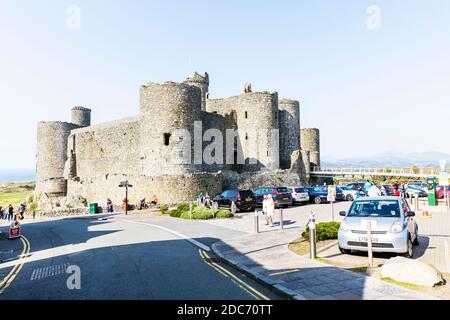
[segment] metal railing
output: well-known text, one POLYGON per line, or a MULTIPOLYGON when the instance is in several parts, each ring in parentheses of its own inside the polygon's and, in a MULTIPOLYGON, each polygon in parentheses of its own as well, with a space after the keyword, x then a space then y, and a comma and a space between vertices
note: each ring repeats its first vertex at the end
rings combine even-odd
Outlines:
POLYGON ((408 169, 400 168, 322 168, 316 167, 311 171, 311 175, 320 176, 332 176, 347 175, 382 176, 402 177, 421 178, 426 178, 430 176, 439 176, 439 168, 406 168, 408 169))

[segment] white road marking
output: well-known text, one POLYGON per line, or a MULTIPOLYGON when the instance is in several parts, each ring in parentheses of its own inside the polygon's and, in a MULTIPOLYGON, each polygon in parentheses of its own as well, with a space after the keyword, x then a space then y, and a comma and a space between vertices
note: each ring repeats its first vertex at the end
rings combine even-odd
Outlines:
POLYGON ((30 278, 31 281, 44 279, 46 278, 55 276, 66 273, 66 269, 68 268, 70 264, 68 263, 58 265, 54 265, 47 267, 42 268, 34 269, 30 278))
POLYGON ((182 234, 176 231, 157 225, 144 222, 125 220, 124 221, 126 222, 135 224, 139 224, 148 226, 160 229, 161 230, 165 231, 185 240, 202 249, 209 252, 211 249, 207 246, 192 238, 182 234))

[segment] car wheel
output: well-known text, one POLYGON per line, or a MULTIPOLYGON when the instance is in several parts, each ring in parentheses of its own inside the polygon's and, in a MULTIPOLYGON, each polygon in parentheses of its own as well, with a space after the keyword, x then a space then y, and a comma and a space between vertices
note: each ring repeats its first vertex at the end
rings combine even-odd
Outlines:
POLYGON ((320 196, 318 196, 314 198, 314 203, 317 204, 321 204, 322 202, 322 198, 321 200, 320 196))
POLYGON ((407 250, 404 254, 404 257, 409 258, 413 258, 413 243, 410 236, 408 236, 407 246, 407 250))
POLYGON ((342 247, 339 247, 339 251, 343 254, 345 255, 346 254, 351 254, 351 250, 340 248, 342 247))
POLYGON ((349 201, 354 201, 353 195, 349 194, 346 196, 346 200, 349 201))

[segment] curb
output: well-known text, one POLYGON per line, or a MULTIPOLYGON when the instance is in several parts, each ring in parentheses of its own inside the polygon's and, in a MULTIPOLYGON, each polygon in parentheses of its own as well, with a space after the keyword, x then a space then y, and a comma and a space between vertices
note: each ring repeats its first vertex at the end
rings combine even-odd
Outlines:
POLYGON ((222 262, 238 270, 250 278, 274 292, 283 297, 290 300, 307 300, 306 298, 288 288, 284 287, 281 283, 261 275, 259 273, 251 271, 251 269, 243 265, 241 265, 235 261, 231 259, 227 259, 220 251, 216 249, 216 245, 220 242, 212 244, 211 249, 219 258, 222 262))

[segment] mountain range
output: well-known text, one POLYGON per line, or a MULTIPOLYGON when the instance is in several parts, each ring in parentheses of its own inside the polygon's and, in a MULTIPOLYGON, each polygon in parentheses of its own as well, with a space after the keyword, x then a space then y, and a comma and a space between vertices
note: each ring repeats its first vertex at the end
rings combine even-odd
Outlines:
POLYGON ((421 167, 439 167, 440 163, 439 160, 447 160, 447 163, 450 164, 450 154, 441 152, 430 151, 428 152, 416 152, 412 153, 388 152, 381 153, 368 156, 345 158, 340 158, 325 156, 324 155, 320 165, 325 168, 330 167, 366 167, 370 168, 385 167, 396 167, 407 168, 415 165, 421 167))

